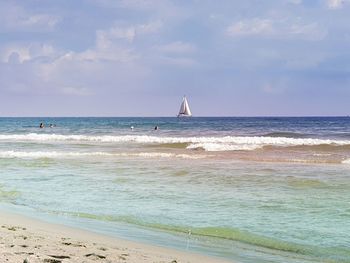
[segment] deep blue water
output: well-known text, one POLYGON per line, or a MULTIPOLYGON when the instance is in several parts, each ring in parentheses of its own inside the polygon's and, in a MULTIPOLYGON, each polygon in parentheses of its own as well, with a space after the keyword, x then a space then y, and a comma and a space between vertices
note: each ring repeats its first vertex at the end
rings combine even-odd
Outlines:
POLYGON ((254 135, 267 135, 274 132, 283 132, 294 133, 306 136, 332 138, 350 138, 350 117, 218 117, 166 118, 141 118, 137 117, 133 118, 128 117, 122 118, 118 117, 112 118, 78 118, 0 118, 0 133, 19 133, 38 132, 39 123, 43 122, 47 125, 54 124, 57 126, 53 129, 45 129, 40 132, 71 134, 69 133, 82 134, 106 134, 129 133, 131 125, 135 127, 135 132, 142 133, 147 133, 152 132, 155 126, 159 126, 161 132, 165 133, 186 135, 190 134, 231 135, 243 136, 254 135))

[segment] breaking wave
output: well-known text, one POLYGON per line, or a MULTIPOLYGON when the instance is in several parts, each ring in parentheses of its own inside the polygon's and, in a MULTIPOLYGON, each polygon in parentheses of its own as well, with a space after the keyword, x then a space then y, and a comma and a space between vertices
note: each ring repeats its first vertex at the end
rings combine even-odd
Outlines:
POLYGON ((0 141, 41 142, 57 142, 86 143, 125 143, 169 145, 175 144, 181 147, 186 147, 189 149, 196 149, 201 148, 207 151, 226 151, 249 150, 255 150, 267 146, 278 146, 282 147, 299 146, 350 146, 350 140, 317 139, 315 138, 299 138, 277 137, 253 136, 234 136, 212 137, 169 137, 141 135, 102 135, 98 136, 88 135, 73 135, 43 134, 31 133, 29 134, 16 134, 12 135, 8 134, 0 134, 0 141))
POLYGON ((194 143, 187 146, 187 149, 203 149, 206 151, 249 151, 259 149, 263 147, 262 145, 253 145, 245 144, 237 145, 231 144, 209 143, 194 143))
POLYGON ((344 164, 350 164, 350 159, 346 159, 341 162, 344 164))

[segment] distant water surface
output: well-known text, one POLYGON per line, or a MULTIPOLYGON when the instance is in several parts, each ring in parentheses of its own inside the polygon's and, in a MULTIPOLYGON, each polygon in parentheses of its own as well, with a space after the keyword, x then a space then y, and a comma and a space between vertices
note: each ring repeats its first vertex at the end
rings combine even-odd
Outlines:
POLYGON ((113 234, 127 238, 218 256, 241 262, 350 262, 350 117, 312 118, 276 118, 13 118, 0 118, 0 201, 3 205, 14 209, 101 232, 113 234), (45 123, 46 127, 39 130, 40 122, 45 123))

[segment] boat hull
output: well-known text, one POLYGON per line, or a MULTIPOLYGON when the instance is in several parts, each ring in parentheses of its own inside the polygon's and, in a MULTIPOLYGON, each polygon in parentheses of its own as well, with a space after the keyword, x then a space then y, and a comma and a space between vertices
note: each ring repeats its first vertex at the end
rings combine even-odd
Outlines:
POLYGON ((193 116, 191 115, 190 115, 178 114, 177 117, 180 118, 189 118, 193 116))

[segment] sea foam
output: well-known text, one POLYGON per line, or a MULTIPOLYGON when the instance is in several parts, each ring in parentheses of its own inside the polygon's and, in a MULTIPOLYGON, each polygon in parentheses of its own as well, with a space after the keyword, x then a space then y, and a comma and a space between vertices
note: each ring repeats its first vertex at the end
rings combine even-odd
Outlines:
POLYGON ((245 144, 232 144, 214 143, 193 143, 186 147, 188 149, 203 149, 206 151, 250 151, 258 149, 263 147, 263 145, 245 144))
POLYGON ((341 162, 344 164, 350 164, 350 159, 346 159, 341 162))
POLYGON ((247 144, 285 145, 318 145, 325 144, 346 145, 350 145, 350 140, 337 140, 325 139, 303 138, 272 137, 256 136, 234 136, 212 137, 174 137, 139 135, 102 135, 98 136, 86 135, 71 135, 49 134, 44 134, 30 133, 28 134, 0 134, 0 140, 25 141, 65 141, 110 142, 126 142, 149 143, 224 143, 247 144))
POLYGON ((0 141, 41 142, 57 142, 86 143, 119 143, 154 144, 175 144, 179 143, 188 144, 186 149, 196 149, 201 148, 207 151, 226 151, 249 150, 255 150, 269 145, 272 146, 304 146, 327 145, 341 146, 350 145, 350 140, 344 140, 319 139, 311 138, 298 138, 276 137, 254 136, 234 136, 212 137, 171 137, 159 136, 137 135, 101 135, 97 136, 89 135, 78 135, 44 134, 30 133, 28 134, 0 134, 0 141))

